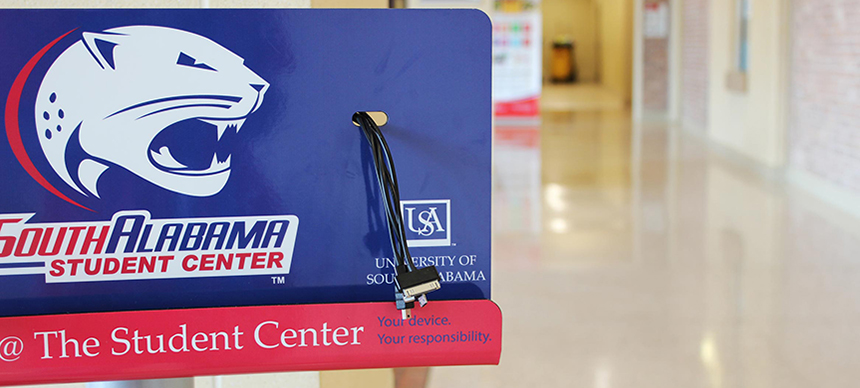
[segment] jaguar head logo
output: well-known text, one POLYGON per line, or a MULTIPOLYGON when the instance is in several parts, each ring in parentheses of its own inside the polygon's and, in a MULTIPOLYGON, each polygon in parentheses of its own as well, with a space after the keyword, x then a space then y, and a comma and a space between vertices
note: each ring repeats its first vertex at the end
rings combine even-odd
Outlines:
MULTIPOLYGON (((216 194, 224 188, 230 176, 232 145, 246 118, 260 107, 269 84, 244 64, 244 59, 206 37, 178 29, 153 26, 125 26, 98 32, 83 32, 80 39, 63 51, 49 67, 36 93, 34 117, 39 144, 53 171, 70 187, 84 196, 99 198, 98 180, 109 168, 122 168, 159 187, 185 195, 203 197, 216 194)), ((20 162, 21 157, 10 134, 10 141, 20 162)), ((7 133, 9 129, 9 102, 7 102, 7 133)), ((22 160, 22 165, 41 183, 38 179, 22 160)), ((14 84, 9 99, 13 99, 16 90, 14 84)))

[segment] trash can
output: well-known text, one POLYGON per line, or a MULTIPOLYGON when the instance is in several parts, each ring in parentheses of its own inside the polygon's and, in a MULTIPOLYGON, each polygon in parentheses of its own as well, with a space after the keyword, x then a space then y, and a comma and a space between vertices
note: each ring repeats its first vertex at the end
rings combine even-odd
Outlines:
POLYGON ((550 81, 553 83, 571 83, 576 81, 575 47, 573 42, 567 38, 558 38, 553 41, 552 45, 550 67, 550 81))

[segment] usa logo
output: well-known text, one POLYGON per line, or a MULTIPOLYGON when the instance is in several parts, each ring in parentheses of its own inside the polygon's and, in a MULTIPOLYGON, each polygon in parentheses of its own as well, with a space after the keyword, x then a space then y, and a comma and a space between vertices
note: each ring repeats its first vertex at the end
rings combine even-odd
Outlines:
POLYGON ((451 245, 451 216, 450 199, 443 200, 415 200, 401 201, 401 209, 407 229, 407 246, 412 247, 435 247, 451 245))
POLYGON ((6 129, 10 144, 17 159, 31 177, 53 194, 79 207, 87 208, 68 195, 100 200, 99 179, 110 169, 122 169, 161 188, 187 196, 204 197, 215 195, 224 188, 230 177, 232 146, 246 119, 260 107, 269 84, 244 64, 244 59, 210 39, 190 32, 166 27, 136 25, 113 28, 99 32, 69 32, 51 42, 30 59, 15 79, 6 104, 6 129), (67 42, 76 35, 81 37, 54 58, 41 79, 32 71, 50 58, 46 55, 62 41, 67 42), (35 100, 22 101, 25 87, 36 84, 35 100), (51 170, 37 168, 33 158, 44 158, 51 170), (36 136, 38 149, 25 140, 36 136))

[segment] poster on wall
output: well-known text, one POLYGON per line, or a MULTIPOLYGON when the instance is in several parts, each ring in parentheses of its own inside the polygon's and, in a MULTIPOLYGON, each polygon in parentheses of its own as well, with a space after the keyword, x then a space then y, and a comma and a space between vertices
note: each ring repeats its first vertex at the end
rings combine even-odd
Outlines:
POLYGON ((501 119, 510 118, 537 118, 539 114, 539 107, 542 79, 542 27, 538 1, 521 1, 497 0, 492 18, 493 22, 493 98, 496 117, 501 119))
POLYGON ((643 34, 645 38, 667 38, 669 33, 669 4, 665 1, 651 1, 644 4, 644 23, 643 34))

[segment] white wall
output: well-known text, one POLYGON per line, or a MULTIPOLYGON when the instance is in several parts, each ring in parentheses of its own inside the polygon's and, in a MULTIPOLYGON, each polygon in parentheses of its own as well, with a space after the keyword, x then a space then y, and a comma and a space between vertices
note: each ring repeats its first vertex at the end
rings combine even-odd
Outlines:
POLYGON ((602 85, 616 93, 626 102, 630 102, 632 90, 633 18, 633 0, 595 0, 595 4, 598 8, 599 21, 597 21, 599 50, 598 65, 599 79, 602 85))
POLYGON ((734 67, 733 31, 736 12, 733 0, 710 1, 709 54, 710 58, 709 79, 709 109, 708 130, 709 138, 769 167, 781 167, 785 161, 785 139, 786 135, 785 114, 787 48, 787 28, 784 22, 788 0, 751 0, 752 13, 749 25, 749 67, 746 93, 729 90, 726 85, 726 77, 734 67))
MULTIPOLYGON (((450 0, 406 0, 405 3, 407 8, 472 8, 481 10, 489 15, 493 10, 493 0, 476 0, 472 1, 450 0)), ((349 2, 353 0, 345 0, 349 2)))

